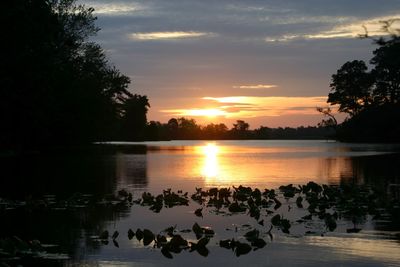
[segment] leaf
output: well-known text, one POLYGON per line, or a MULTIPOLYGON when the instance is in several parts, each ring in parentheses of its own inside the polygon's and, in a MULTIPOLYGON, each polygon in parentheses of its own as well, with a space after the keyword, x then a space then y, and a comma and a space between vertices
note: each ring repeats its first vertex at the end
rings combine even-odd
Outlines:
POLYGON ((256 239, 251 242, 251 245, 258 248, 262 248, 267 244, 263 239, 259 238, 256 239))
POLYGON ((148 229, 144 229, 143 234, 143 244, 146 246, 150 244, 155 239, 155 235, 149 230, 148 229))
POLYGON ((291 225, 289 220, 285 219, 281 219, 280 222, 282 228, 286 229, 290 229, 291 225))
POLYGON ((296 200, 296 204, 298 208, 302 208, 303 207, 302 203, 303 199, 300 195, 296 200))
POLYGON ((143 239, 144 235, 142 230, 138 229, 137 230, 135 234, 138 241, 141 241, 143 239))
POLYGON ((205 247, 209 242, 209 238, 205 237, 204 237, 200 239, 197 244, 197 247, 205 247))
POLYGON ((131 230, 133 229, 129 229, 128 232, 128 239, 131 240, 135 235, 135 233, 131 230))
POLYGON ((281 225, 280 224, 281 218, 282 217, 278 214, 276 215, 273 217, 272 217, 271 221, 272 225, 277 226, 281 225))
POLYGON ((201 256, 206 257, 208 256, 209 252, 209 251, 205 246, 201 246, 196 249, 196 250, 201 256))
POLYGON ((203 234, 203 229, 196 223, 195 223, 192 228, 193 231, 196 235, 197 239, 199 239, 203 234))
POLYGON ((256 229, 250 231, 246 233, 244 234, 246 235, 244 235, 247 240, 250 241, 257 239, 259 236, 259 231, 256 229))
POLYGON ((188 242, 179 235, 174 235, 172 239, 170 240, 168 244, 170 245, 170 249, 174 248, 178 248, 182 246, 187 246, 188 244, 188 242))
POLYGON ((335 220, 332 216, 327 216, 325 220, 325 223, 327 227, 329 230, 330 231, 334 231, 336 229, 337 225, 336 221, 335 220))
POLYGON ((175 226, 171 226, 165 229, 164 232, 165 232, 170 236, 172 237, 173 235, 173 233, 176 227, 176 224, 175 226))
POLYGON ((242 255, 248 254, 252 249, 250 245, 246 243, 236 242, 236 246, 235 253, 237 257, 241 256, 242 255))
POLYGON ((236 202, 235 202, 231 204, 228 209, 231 212, 242 212, 246 211, 246 208, 241 206, 236 202))
POLYGON ((170 253, 167 247, 168 246, 163 246, 161 250, 161 252, 166 258, 171 259, 173 258, 172 254, 170 253))
POLYGON ((229 249, 231 248, 231 240, 229 239, 225 240, 220 240, 219 245, 219 246, 224 248, 229 249))
POLYGON ((198 208, 200 209, 196 209, 195 212, 194 212, 197 217, 203 217, 202 210, 204 208, 198 208))

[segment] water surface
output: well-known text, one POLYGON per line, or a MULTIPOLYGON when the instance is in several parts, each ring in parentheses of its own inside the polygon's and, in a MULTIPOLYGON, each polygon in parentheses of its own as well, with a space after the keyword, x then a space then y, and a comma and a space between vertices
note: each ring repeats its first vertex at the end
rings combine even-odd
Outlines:
MULTIPOLYGON (((253 141, 182 141, 135 143, 116 143, 99 145, 100 149, 82 152, 57 152, 1 159, 2 178, 0 183, 0 197, 21 199, 49 194, 53 194, 60 198, 67 198, 77 192, 98 195, 112 194, 122 189, 126 189, 137 197, 145 190, 156 194, 167 188, 194 193, 195 188, 225 187, 243 185, 261 188, 275 188, 283 184, 304 184, 311 180, 323 184, 370 184, 385 190, 392 184, 400 184, 400 146, 389 144, 347 144, 323 141, 253 141)), ((348 234, 344 231, 353 224, 345 220, 338 225, 338 231, 321 236, 303 236, 299 234, 305 229, 293 227, 293 233, 286 235, 275 233, 273 241, 268 240, 267 247, 238 258, 230 251, 217 246, 218 239, 230 238, 243 239, 242 224, 249 224, 258 227, 254 220, 245 215, 223 216, 205 212, 203 218, 194 217, 193 211, 200 205, 192 203, 188 206, 164 209, 158 214, 140 206, 99 209, 79 209, 72 211, 29 213, 17 211, 6 211, 1 213, 1 236, 17 235, 27 240, 38 239, 45 243, 58 244, 61 251, 71 258, 67 261, 61 261, 56 264, 71 266, 150 266, 213 265, 230 264, 236 266, 311 266, 315 265, 334 266, 400 266, 400 247, 399 236, 400 226, 382 221, 366 221, 363 225, 363 231, 357 234, 348 234), (184 252, 175 256, 173 260, 166 259, 159 250, 148 247, 137 241, 128 240, 125 233, 131 228, 148 228, 157 233, 174 224, 179 229, 191 228, 194 222, 214 228, 217 234, 209 243, 210 254, 206 258, 194 253, 184 252), (118 248, 112 244, 104 245, 94 242, 90 237, 106 229, 112 232, 117 229, 121 234, 118 248), (239 227, 237 232, 230 230, 239 227)), ((292 203, 284 203, 283 210, 292 203)), ((187 233, 187 238, 196 239, 187 233)))

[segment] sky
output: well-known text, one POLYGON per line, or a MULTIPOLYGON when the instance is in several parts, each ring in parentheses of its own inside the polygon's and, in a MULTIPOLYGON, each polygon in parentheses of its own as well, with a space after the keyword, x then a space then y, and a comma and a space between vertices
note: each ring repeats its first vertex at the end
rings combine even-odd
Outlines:
MULTIPOLYGON (((151 106, 147 119, 166 122, 173 117, 193 118, 200 124, 223 122, 230 128, 237 119, 245 120, 253 129, 260 126, 279 127, 315 126, 323 118, 316 110, 316 106, 327 107, 327 98, 331 76, 347 61, 358 59, 368 62, 375 47, 371 40, 356 38, 365 32, 364 25, 372 36, 381 35, 379 21, 400 17, 400 0, 212 0, 192 0, 90 1, 80 0, 86 6, 94 8, 100 30, 94 40, 104 48, 111 63, 132 80, 130 87, 131 92, 148 96, 151 106)), ((344 115, 338 115, 338 119, 343 119, 344 115)))

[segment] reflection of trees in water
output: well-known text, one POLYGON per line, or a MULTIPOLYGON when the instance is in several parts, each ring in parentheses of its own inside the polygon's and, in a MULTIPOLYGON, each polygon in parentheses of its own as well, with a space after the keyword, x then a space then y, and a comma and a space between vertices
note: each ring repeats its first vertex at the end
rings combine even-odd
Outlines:
POLYGON ((321 159, 322 163, 321 164, 320 172, 320 176, 327 177, 328 183, 331 184, 338 184, 344 180, 348 181, 354 179, 354 171, 352 163, 351 158, 345 157, 336 157, 332 158, 327 158, 321 159))
MULTIPOLYGON (((3 179, 0 179, 0 197, 23 199, 31 196, 38 197, 47 194, 53 194, 60 200, 67 198, 78 192, 85 194, 92 194, 99 199, 107 195, 115 193, 120 186, 131 185, 142 188, 147 185, 147 172, 146 153, 134 151, 124 152, 137 154, 125 154, 112 152, 103 153, 63 153, 40 155, 33 155, 2 159, 0 163, 3 179)), ((67 253, 75 259, 82 259, 89 251, 99 249, 99 246, 89 237, 98 234, 105 229, 110 222, 115 222, 129 214, 130 208, 123 206, 90 206, 82 209, 57 211, 51 210, 36 210, 32 212, 22 209, 1 213, 0 228, 0 237, 17 236, 25 240, 37 239, 44 243, 58 244, 60 252, 67 253)))
POLYGON ((385 155, 380 155, 356 157, 340 157, 323 159, 322 167, 320 171, 321 175, 328 177, 328 182, 331 184, 368 184, 376 186, 383 189, 390 183, 400 183, 400 154, 387 154, 385 155))
POLYGON ((329 184, 369 184, 382 187, 390 183, 399 183, 400 175, 400 155, 391 154, 389 155, 380 155, 356 157, 338 157, 321 159, 319 174, 320 177, 327 177, 329 184))
POLYGON ((147 187, 148 183, 147 170, 147 154, 128 154, 118 153, 115 155, 116 163, 116 177, 119 189, 126 188, 131 188, 135 189, 138 188, 142 189, 147 187))
POLYGON ((30 195, 56 194, 54 195, 67 197, 77 192, 96 194, 105 194, 113 192, 115 188, 115 160, 109 155, 99 155, 95 153, 59 153, 57 154, 35 155, 17 157, 2 159, 1 162, 2 179, 0 181, 0 196, 5 196, 23 198, 30 195))

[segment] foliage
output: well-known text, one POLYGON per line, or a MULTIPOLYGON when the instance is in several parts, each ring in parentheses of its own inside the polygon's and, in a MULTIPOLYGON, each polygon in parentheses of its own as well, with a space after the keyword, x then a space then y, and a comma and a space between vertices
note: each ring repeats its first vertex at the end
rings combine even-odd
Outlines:
MULTIPOLYGON (((344 123, 338 127, 337 138, 344 141, 385 142, 398 142, 400 130, 395 122, 400 120, 400 30, 391 28, 395 20, 382 21, 382 28, 390 37, 382 37, 372 40, 379 47, 373 51, 373 56, 369 63, 373 66, 369 72, 364 61, 355 60, 346 63, 332 76, 331 91, 328 96, 328 102, 332 105, 339 105, 339 112, 344 112, 350 115, 344 123)), ((327 110, 322 109, 319 111, 329 118, 323 121, 321 125, 328 125, 334 123, 332 113, 327 110)), ((367 31, 363 38, 369 38, 367 31)))
POLYGON ((249 129, 250 125, 246 122, 242 120, 237 121, 230 130, 225 124, 221 123, 216 124, 212 123, 204 126, 198 125, 195 120, 183 118, 172 118, 165 124, 159 123, 161 122, 151 121, 147 126, 146 140, 178 140, 182 139, 191 140, 224 140, 229 139, 233 140, 238 139, 324 139, 328 138, 334 134, 334 130, 332 129, 332 125, 320 125, 317 127, 313 126, 293 128, 288 127, 282 128, 271 128, 263 126, 253 130, 249 129))
MULTIPOLYGON (((145 111, 142 105, 139 109, 140 114, 131 115, 138 96, 134 96, 127 90, 130 79, 109 63, 103 50, 99 45, 89 40, 100 29, 95 26, 96 17, 92 14, 95 9, 76 4, 74 0, 17 0, 13 1, 5 1, 2 6, 3 14, 0 24, 9 26, 3 28, 2 34, 8 39, 1 43, 3 56, 0 62, 1 69, 0 84, 0 118, 1 122, 0 137, 1 148, 21 149, 40 148, 57 145, 78 145, 96 141, 110 140, 117 137, 121 116, 125 115, 124 119, 133 121, 145 125, 145 111)), ((148 101, 144 106, 148 107, 148 101)))
POLYGON ((324 108, 320 107, 316 107, 317 111, 323 114, 327 119, 323 119, 318 125, 318 126, 323 127, 331 127, 335 129, 337 128, 338 123, 334 115, 333 114, 332 110, 330 107, 324 108))
POLYGON ((122 131, 121 136, 123 140, 131 141, 132 140, 143 140, 145 134, 145 130, 147 123, 147 118, 146 116, 148 109, 150 106, 147 96, 142 96, 136 94, 125 100, 121 107, 123 111, 121 120, 122 122, 122 131))
POLYGON ((372 83, 371 74, 367 72, 367 67, 364 61, 355 60, 350 62, 346 62, 337 72, 336 74, 332 75, 332 82, 330 86, 332 88, 332 92, 328 96, 327 102, 333 105, 339 104, 339 112, 345 112, 353 116, 357 114, 370 104, 370 94, 372 83))

